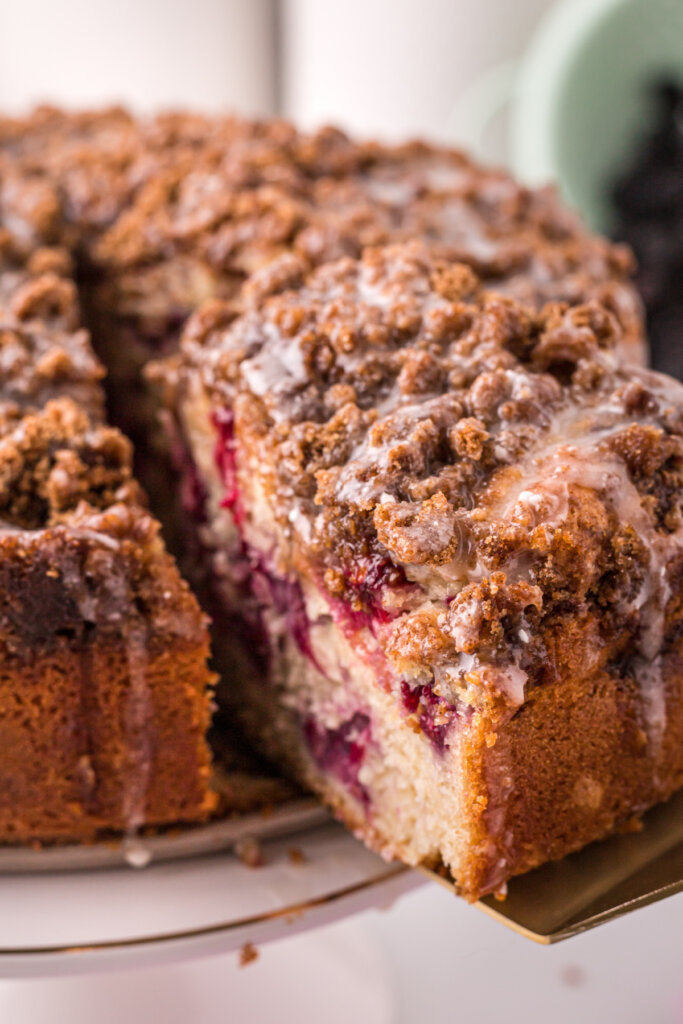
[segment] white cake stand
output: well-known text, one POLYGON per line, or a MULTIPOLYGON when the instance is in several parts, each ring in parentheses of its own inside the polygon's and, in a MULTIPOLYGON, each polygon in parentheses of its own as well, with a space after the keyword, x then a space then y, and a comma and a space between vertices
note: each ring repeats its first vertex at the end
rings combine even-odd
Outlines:
MULTIPOLYGON (((168 837, 119 846, 47 851, 1 852, 0 861, 0 978, 44 977, 176 962, 242 949, 247 959, 253 947, 341 919, 364 909, 386 906, 424 880, 401 865, 386 863, 363 846, 310 801, 301 801, 272 814, 222 823, 168 837), (255 835, 259 835, 264 865, 250 868, 229 849, 237 841, 238 851, 255 835), (137 870, 123 859, 135 864, 148 864, 137 870)), ((253 854, 253 843, 246 844, 246 853, 253 854)))

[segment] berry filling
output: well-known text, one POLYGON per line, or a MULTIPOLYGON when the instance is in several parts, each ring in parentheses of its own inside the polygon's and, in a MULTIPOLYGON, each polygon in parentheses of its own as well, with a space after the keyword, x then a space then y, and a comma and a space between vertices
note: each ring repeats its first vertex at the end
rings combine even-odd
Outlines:
MULTIPOLYGON (((242 536, 239 553, 233 556, 233 562, 239 562, 237 575, 243 580, 246 601, 243 612, 261 637, 260 649, 268 650, 267 633, 263 620, 263 614, 266 608, 271 607, 285 620, 288 630, 301 653, 311 661, 317 670, 321 670, 313 652, 310 636, 310 623, 307 615, 303 593, 299 583, 273 573, 260 553, 249 546, 242 536)), ((212 422, 218 436, 214 452, 215 461, 225 489, 221 505, 232 513, 235 525, 240 532, 245 520, 238 487, 233 414, 230 409, 223 408, 213 413, 212 422)))
POLYGON ((168 417, 165 423, 166 431, 169 442, 172 465, 179 477, 179 494, 182 511, 197 525, 201 525, 207 522, 206 511, 207 492, 189 448, 177 424, 168 417))
MULTIPOLYGON (((235 577, 242 581, 244 604, 241 609, 257 652, 267 657, 269 651, 268 632, 263 618, 270 607, 284 620, 287 630, 299 650, 319 672, 324 673, 315 655, 311 640, 311 626, 300 582, 273 573, 262 554, 249 546, 241 535, 244 519, 237 480, 233 413, 228 408, 214 411, 212 421, 218 435, 214 455, 225 490, 221 505, 232 513, 235 524, 241 536, 240 549, 232 558, 237 562, 235 577)), ((409 591, 418 586, 408 581, 402 568, 377 553, 360 557, 344 572, 351 599, 332 599, 331 604, 335 620, 348 635, 365 628, 374 633, 375 626, 390 621, 400 613, 398 609, 384 606, 387 589, 409 591)), ((329 730, 310 718, 304 723, 304 731, 311 754, 322 770, 331 772, 364 804, 368 795, 358 781, 358 773, 365 751, 365 739, 369 729, 369 718, 357 712, 352 718, 337 729, 329 730)), ((447 749, 447 733, 457 713, 454 708, 436 695, 430 683, 412 688, 404 680, 401 684, 401 699, 407 713, 416 717, 422 731, 440 754, 447 749)), ((186 486, 194 494, 194 472, 186 486)), ((383 675, 384 658, 377 675, 383 675)), ((363 652, 366 659, 372 652, 363 652)))
POLYGON ((263 558, 251 549, 248 555, 251 567, 251 590, 261 607, 271 605, 278 615, 282 616, 289 632, 301 653, 308 658, 317 670, 323 673, 313 651, 310 634, 310 622, 306 609, 302 588, 298 582, 276 575, 269 571, 263 558))
POLYGON ((454 707, 441 699, 434 691, 433 684, 425 684, 412 687, 404 679, 401 683, 401 695, 403 706, 407 714, 415 716, 421 730, 428 738, 439 753, 443 753, 448 747, 447 733, 454 720, 459 716, 454 707))
POLYGON ((337 619, 347 632, 354 632, 359 629, 366 628, 373 631, 375 625, 386 623, 396 617, 398 611, 385 607, 384 600, 387 589, 413 589, 416 585, 408 582, 403 569, 377 554, 359 557, 344 573, 348 588, 352 596, 350 600, 337 600, 332 602, 337 619))
POLYGON ((370 738, 370 718, 362 712, 356 712, 351 718, 334 729, 327 728, 311 717, 306 719, 303 727, 304 735, 312 757, 320 769, 335 776, 340 783, 345 786, 354 797, 367 808, 370 802, 367 791, 360 781, 359 776, 370 738))
POLYGON ((237 526, 243 522, 244 516, 239 499, 234 432, 234 417, 231 410, 223 408, 215 411, 212 416, 212 423, 217 432, 218 436, 214 451, 214 456, 225 490, 221 504, 225 508, 230 510, 237 526))

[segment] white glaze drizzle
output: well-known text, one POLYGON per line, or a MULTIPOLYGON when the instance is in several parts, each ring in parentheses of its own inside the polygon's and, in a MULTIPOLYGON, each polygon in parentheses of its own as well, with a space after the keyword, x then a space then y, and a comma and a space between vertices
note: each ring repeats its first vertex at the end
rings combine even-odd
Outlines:
POLYGON ((145 822, 146 800, 151 774, 151 750, 149 729, 153 714, 151 693, 147 677, 148 669, 147 630, 141 620, 128 621, 124 629, 128 674, 128 685, 123 704, 123 725, 128 754, 128 762, 123 789, 123 803, 122 812, 128 840, 133 838, 145 822))
MULTIPOLYGON (((658 748, 664 731, 666 714, 664 685, 660 652, 664 637, 666 609, 672 593, 667 571, 669 563, 683 551, 683 526, 671 533, 658 531, 642 504, 640 495, 620 458, 603 448, 598 449, 595 435, 589 435, 576 444, 559 444, 548 454, 547 449, 526 468, 521 478, 506 497, 499 516, 505 520, 514 519, 520 506, 533 509, 536 523, 553 529, 562 524, 569 511, 569 486, 581 486, 596 492, 607 505, 612 508, 619 523, 631 526, 649 551, 649 566, 638 594, 622 610, 639 612, 640 625, 637 646, 639 657, 634 660, 634 674, 640 686, 646 729, 654 751, 658 748)), ((600 441, 611 432, 597 431, 600 441)))

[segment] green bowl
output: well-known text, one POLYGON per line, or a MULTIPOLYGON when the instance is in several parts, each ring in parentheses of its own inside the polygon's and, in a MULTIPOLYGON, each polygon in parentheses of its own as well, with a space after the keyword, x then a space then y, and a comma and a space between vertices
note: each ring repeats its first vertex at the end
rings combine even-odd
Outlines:
POLYGON ((521 66, 511 118, 511 156, 516 175, 532 185, 555 181, 569 203, 580 210, 590 225, 599 230, 609 231, 612 213, 609 198, 610 186, 632 158, 640 137, 647 135, 652 106, 652 86, 667 78, 683 84, 683 0, 563 0, 543 19, 521 66))

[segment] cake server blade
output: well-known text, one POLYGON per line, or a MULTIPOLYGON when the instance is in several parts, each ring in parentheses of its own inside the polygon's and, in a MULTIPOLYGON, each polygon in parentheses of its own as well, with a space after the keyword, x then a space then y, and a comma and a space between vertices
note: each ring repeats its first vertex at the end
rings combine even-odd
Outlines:
MULTIPOLYGON (((559 861, 552 862, 509 882, 507 896, 503 901, 489 896, 475 904, 478 908, 525 937, 544 944, 555 943, 683 890, 683 790, 666 803, 655 807, 644 816, 642 831, 618 835, 593 844, 559 861)), ((452 888, 452 883, 429 870, 430 877, 452 888)))

